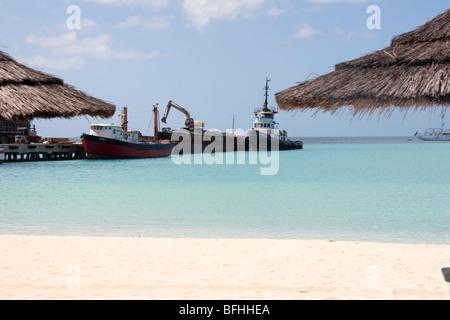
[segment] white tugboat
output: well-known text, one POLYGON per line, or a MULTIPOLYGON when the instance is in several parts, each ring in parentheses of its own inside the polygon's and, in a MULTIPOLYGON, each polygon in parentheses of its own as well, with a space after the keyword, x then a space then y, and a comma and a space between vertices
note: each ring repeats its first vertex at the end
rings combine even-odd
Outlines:
POLYGON ((279 130, 279 124, 274 120, 274 115, 278 113, 278 108, 273 107, 269 107, 268 103, 269 91, 269 85, 270 79, 266 78, 265 95, 265 101, 263 106, 254 110, 255 120, 252 129, 258 131, 258 133, 267 136, 268 139, 275 139, 279 140, 280 144, 280 150, 297 149, 302 149, 303 145, 302 141, 292 141, 287 138, 287 134, 286 130, 279 130))
POLYGON ((446 107, 442 109, 441 120, 441 127, 439 128, 429 128, 422 134, 418 134, 420 133, 416 132, 415 136, 424 141, 450 141, 450 129, 445 129, 444 127, 445 125, 444 120, 447 107, 446 107))

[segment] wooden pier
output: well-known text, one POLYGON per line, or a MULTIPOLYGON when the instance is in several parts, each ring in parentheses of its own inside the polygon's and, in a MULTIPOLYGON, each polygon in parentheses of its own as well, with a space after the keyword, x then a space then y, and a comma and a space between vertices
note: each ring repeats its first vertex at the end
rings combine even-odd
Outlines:
POLYGON ((39 144, 11 144, 3 145, 5 162, 26 161, 62 160, 67 160, 84 159, 86 155, 83 144, 79 143, 71 143, 63 144, 59 143, 51 144, 46 144, 43 143, 39 144))

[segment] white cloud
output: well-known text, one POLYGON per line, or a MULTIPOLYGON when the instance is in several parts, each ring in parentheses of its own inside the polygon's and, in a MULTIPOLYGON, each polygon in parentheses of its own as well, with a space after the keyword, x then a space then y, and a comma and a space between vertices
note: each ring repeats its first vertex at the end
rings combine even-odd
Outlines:
POLYGON ((36 45, 44 53, 31 58, 22 58, 21 61, 37 67, 43 67, 55 69, 74 69, 81 68, 86 65, 87 60, 94 59, 112 59, 135 60, 144 60, 154 58, 158 56, 157 52, 142 53, 134 51, 126 51, 114 50, 110 44, 112 40, 108 35, 102 34, 96 37, 91 37, 79 38, 76 31, 71 31, 53 37, 29 35, 26 39, 26 43, 36 45))
POLYGON ((143 18, 139 16, 133 16, 124 21, 119 22, 114 27, 119 28, 143 27, 143 28, 154 31, 155 30, 164 29, 170 27, 170 21, 174 18, 167 16, 154 16, 150 18, 143 18))
POLYGON ((169 4, 170 0, 82 0, 85 2, 89 2, 96 3, 102 5, 126 6, 130 6, 137 5, 145 7, 148 7, 155 10, 159 10, 164 8, 169 4))
POLYGON ((277 17, 281 15, 282 14, 282 10, 276 7, 271 7, 267 12, 267 14, 268 16, 276 18, 277 17))
POLYGON ((338 27, 334 30, 336 30, 336 34, 342 37, 343 37, 348 41, 352 41, 352 40, 357 38, 362 39, 367 39, 371 38, 371 34, 368 32, 360 32, 348 31, 344 31, 338 27))
POLYGON ((61 47, 70 45, 77 37, 76 32, 72 31, 74 32, 70 32, 53 37, 38 36, 32 35, 27 36, 25 42, 29 44, 38 44, 42 47, 44 48, 61 47))
POLYGON ((81 21, 81 27, 90 28, 88 27, 93 27, 95 24, 95 22, 91 20, 86 18, 82 18, 81 21))
POLYGON ((361 3, 369 1, 367 0, 308 0, 309 2, 316 3, 324 3, 328 4, 333 3, 361 3))
POLYGON ((200 30, 204 29, 212 20, 232 20, 241 15, 247 16, 252 14, 253 12, 261 7, 265 0, 183 0, 182 6, 193 26, 200 30))
POLYGON ((30 58, 19 56, 18 55, 17 60, 30 66, 38 68, 46 68, 58 70, 78 69, 83 67, 86 62, 78 57, 54 58, 42 55, 38 55, 30 58))
POLYGON ((316 34, 322 34, 324 33, 320 30, 314 28, 307 23, 305 21, 299 28, 295 35, 295 37, 300 38, 308 38, 316 34))

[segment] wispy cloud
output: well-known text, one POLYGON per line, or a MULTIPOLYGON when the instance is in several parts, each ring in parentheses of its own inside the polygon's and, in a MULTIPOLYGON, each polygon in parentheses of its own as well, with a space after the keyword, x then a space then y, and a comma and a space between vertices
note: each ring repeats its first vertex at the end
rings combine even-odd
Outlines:
POLYGON ((340 28, 338 26, 335 30, 335 33, 339 36, 343 37, 344 38, 349 42, 355 39, 368 39, 372 37, 372 36, 369 32, 365 31, 361 32, 348 31, 344 31, 340 28))
POLYGON ((308 0, 308 2, 315 3, 323 3, 327 4, 334 3, 362 3, 370 1, 368 0, 308 0))
POLYGON ((295 35, 295 37, 300 38, 308 38, 314 35, 322 35, 323 33, 321 30, 314 28, 307 23, 305 22, 304 21, 297 31, 295 35))
POLYGON ((94 21, 87 18, 82 18, 81 21, 81 27, 86 28, 94 27, 95 26, 95 22, 94 21))
POLYGON ((248 16, 261 7, 265 0, 183 0, 182 6, 191 24, 199 30, 203 30, 212 20, 232 20, 241 15, 248 16))
POLYGON ((276 17, 280 16, 283 12, 280 8, 276 7, 271 7, 267 12, 267 14, 268 16, 276 18, 276 17))
POLYGON ((140 27, 149 30, 153 31, 168 28, 170 27, 170 21, 174 18, 170 16, 153 16, 149 18, 143 18, 139 16, 133 16, 123 21, 119 22, 115 25, 115 28, 127 28, 140 27))
POLYGON ((102 5, 125 6, 134 6, 138 5, 139 6, 148 7, 155 10, 159 10, 165 8, 170 2, 170 0, 83 0, 81 1, 95 3, 102 5))
POLYGON ((96 37, 79 37, 75 30, 70 32, 66 32, 56 36, 42 36, 30 35, 26 37, 26 44, 38 45, 38 50, 43 53, 36 56, 29 58, 20 57, 21 61, 34 66, 39 67, 57 69, 78 69, 84 67, 88 60, 97 59, 143 60, 157 57, 159 53, 155 51, 146 53, 129 50, 129 51, 114 50, 111 46, 112 39, 106 34, 102 34, 96 37))

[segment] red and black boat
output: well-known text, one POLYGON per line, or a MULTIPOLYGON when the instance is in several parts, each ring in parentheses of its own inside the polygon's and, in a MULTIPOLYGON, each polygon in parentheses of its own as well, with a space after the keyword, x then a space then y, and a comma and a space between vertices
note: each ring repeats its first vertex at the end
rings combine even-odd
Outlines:
POLYGON ((90 134, 83 134, 81 138, 87 155, 87 159, 121 159, 146 158, 167 157, 171 155, 173 149, 176 144, 172 143, 168 140, 158 140, 157 121, 157 109, 155 106, 154 111, 154 123, 155 127, 153 141, 151 142, 144 142, 140 137, 139 131, 129 131, 127 124, 127 108, 124 108, 121 115, 122 125, 106 124, 90 124, 90 134))

